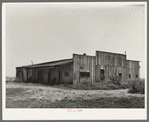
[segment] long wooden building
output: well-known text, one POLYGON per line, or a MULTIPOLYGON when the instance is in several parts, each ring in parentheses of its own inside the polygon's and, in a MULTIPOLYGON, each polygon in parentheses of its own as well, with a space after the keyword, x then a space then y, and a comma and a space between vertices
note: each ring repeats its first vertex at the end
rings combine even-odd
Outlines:
POLYGON ((62 60, 55 61, 37 64, 19 67, 16 67, 16 77, 22 82, 32 82, 46 84, 50 84, 54 83, 59 84, 76 84, 86 82, 90 82, 94 83, 98 81, 100 81, 103 76, 107 79, 109 79, 111 75, 112 76, 117 76, 121 77, 122 81, 124 81, 128 79, 136 79, 140 77, 140 70, 139 61, 131 60, 127 60, 126 58, 126 54, 111 53, 111 52, 96 51, 96 55, 94 56, 89 56, 85 54, 81 55, 77 54, 73 54, 73 58, 62 60))

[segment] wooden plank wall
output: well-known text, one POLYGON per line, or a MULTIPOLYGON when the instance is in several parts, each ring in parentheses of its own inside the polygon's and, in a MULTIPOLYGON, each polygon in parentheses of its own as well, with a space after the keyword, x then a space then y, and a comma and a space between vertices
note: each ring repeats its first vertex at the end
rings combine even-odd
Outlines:
POLYGON ((17 78, 21 81, 19 82, 23 82, 23 76, 22 78, 23 69, 21 68, 16 68, 16 78, 17 78))
POLYGON ((126 69, 125 67, 126 55, 117 54, 113 53, 109 53, 105 52, 96 51, 96 66, 97 64, 96 69, 96 80, 100 80, 101 72, 100 74, 100 70, 102 67, 105 71, 105 77, 108 78, 111 76, 115 75, 115 72, 118 77, 119 73, 122 73, 122 77, 123 81, 125 79, 126 69))
POLYGON ((72 64, 63 65, 60 67, 61 71, 61 75, 60 73, 61 79, 61 83, 64 84, 72 84, 73 82, 73 64, 71 63, 72 64), (68 72, 68 76, 65 76, 65 72, 68 72))
POLYGON ((134 79, 136 79, 137 77, 136 76, 137 74, 139 79, 140 75, 140 73, 139 62, 135 61, 127 60, 127 75, 126 73, 127 77, 127 80, 129 78, 129 74, 131 74, 131 78, 134 79))
POLYGON ((80 70, 85 72, 88 71, 90 72, 90 82, 95 82, 95 59, 97 59, 93 56, 91 56, 83 55, 73 54, 73 83, 76 84, 81 83, 80 80, 80 70), (81 68, 82 66, 82 70, 81 68))
POLYGON ((25 68, 22 69, 23 73, 23 82, 26 82, 27 80, 27 69, 25 68))

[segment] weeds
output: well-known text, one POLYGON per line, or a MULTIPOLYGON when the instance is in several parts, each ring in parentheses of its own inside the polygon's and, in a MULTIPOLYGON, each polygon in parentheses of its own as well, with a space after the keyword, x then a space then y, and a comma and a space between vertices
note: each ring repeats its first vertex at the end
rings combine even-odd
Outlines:
POLYGON ((130 88, 129 86, 129 91, 127 92, 132 93, 139 93, 144 94, 145 92, 145 80, 143 79, 138 79, 134 80, 130 80, 129 83, 130 88))

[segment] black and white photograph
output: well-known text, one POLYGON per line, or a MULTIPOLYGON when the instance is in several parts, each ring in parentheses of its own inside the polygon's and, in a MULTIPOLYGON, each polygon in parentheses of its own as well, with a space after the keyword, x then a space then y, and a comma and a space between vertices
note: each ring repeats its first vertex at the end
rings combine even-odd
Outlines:
POLYGON ((147 85, 147 13, 147 2, 33 2, 11 3, 2 3, 2 58, 2 74, 3 78, 2 87, 3 100, 2 98, 3 116, 3 120, 55 120, 64 119, 77 120, 82 119, 86 120, 90 119, 94 120, 115 119, 147 119, 147 85))

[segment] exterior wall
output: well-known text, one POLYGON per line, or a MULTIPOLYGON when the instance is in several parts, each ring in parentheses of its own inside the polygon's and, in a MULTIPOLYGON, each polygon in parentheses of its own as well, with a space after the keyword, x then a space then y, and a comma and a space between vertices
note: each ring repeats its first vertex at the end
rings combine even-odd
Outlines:
POLYGON ((84 82, 85 80, 89 82, 95 82, 95 58, 94 56, 90 56, 82 55, 73 54, 73 83, 76 84, 84 82), (87 77, 85 78, 80 76, 80 72, 89 72, 90 76, 91 77, 87 77))
POLYGON ((119 73, 123 74, 122 75, 122 80, 125 80, 125 76, 126 68, 125 69, 126 61, 126 55, 118 54, 114 53, 110 53, 106 52, 96 51, 96 79, 97 81, 100 80, 101 76, 101 69, 105 70, 104 71, 104 75, 106 79, 107 77, 107 79, 111 76, 115 75, 119 76, 119 73))
POLYGON ((71 63, 72 64, 62 65, 61 68, 61 76, 60 74, 61 78, 61 83, 64 84, 72 84, 73 82, 73 64, 71 63), (68 75, 67 77, 65 73, 68 73, 68 75))
POLYGON ((21 81, 19 82, 23 82, 23 78, 22 75, 23 73, 22 68, 16 68, 16 78, 17 78, 21 81))
POLYGON ((23 82, 26 82, 27 80, 27 69, 26 68, 22 68, 23 76, 23 82))
POLYGON ((49 84, 53 81, 57 83, 58 84, 76 84, 86 82, 91 82, 93 83, 97 81, 100 81, 102 72, 100 71, 104 70, 104 75, 106 79, 110 78, 110 76, 115 76, 115 75, 119 76, 121 74, 122 79, 123 81, 129 79, 131 74, 131 79, 141 78, 140 77, 140 68, 139 63, 138 61, 126 60, 126 55, 114 53, 98 51, 96 51, 96 58, 95 56, 91 56, 83 55, 73 54, 73 59, 65 60, 61 61, 57 61, 50 63, 46 63, 46 66, 41 65, 36 65, 28 67, 17 67, 16 70, 16 77, 22 82, 26 82, 26 81, 30 82, 34 81, 33 82, 45 84, 49 84))
POLYGON ((56 81, 54 82, 59 83, 60 83, 59 74, 59 68, 57 67, 53 68, 49 68, 50 75, 50 79, 49 83, 51 83, 55 78, 56 81))
POLYGON ((130 79, 129 76, 130 75, 131 75, 131 79, 134 79, 140 78, 140 69, 139 62, 135 61, 127 60, 127 67, 126 65, 127 70, 126 75, 127 79, 130 79), (137 78, 136 76, 137 74, 137 78))

